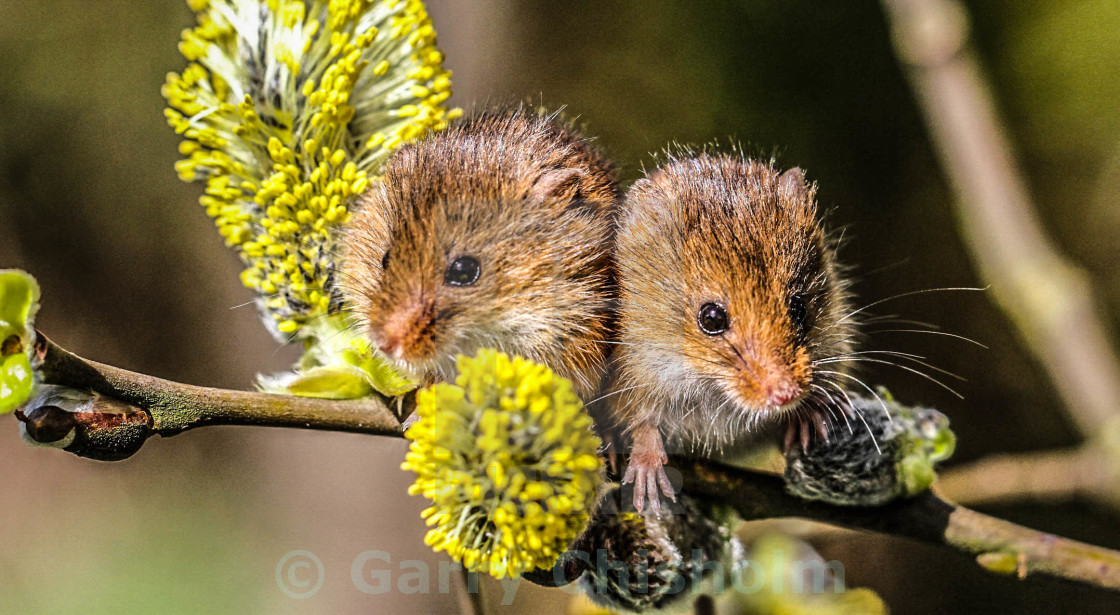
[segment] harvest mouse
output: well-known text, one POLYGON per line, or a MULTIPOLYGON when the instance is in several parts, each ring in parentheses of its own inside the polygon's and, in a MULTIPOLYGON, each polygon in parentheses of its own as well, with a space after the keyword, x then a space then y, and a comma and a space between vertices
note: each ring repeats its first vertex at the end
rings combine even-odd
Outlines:
POLYGON ((490 347, 547 365, 573 382, 573 390, 585 400, 599 392, 614 329, 616 286, 612 255, 618 192, 613 167, 581 134, 555 117, 519 108, 485 113, 401 148, 385 165, 383 179, 362 196, 344 242, 345 255, 341 281, 355 316, 375 346, 407 372, 427 383, 454 379, 457 356, 490 347))
POLYGON ((850 352, 855 326, 847 319, 845 281, 840 277, 833 248, 817 216, 815 188, 797 167, 780 173, 772 164, 732 155, 703 154, 675 157, 632 186, 624 199, 617 238, 617 261, 620 289, 619 343, 610 414, 630 432, 632 447, 624 482, 635 482, 634 506, 641 511, 647 498, 655 511, 660 506, 659 493, 675 495, 662 466, 667 462, 665 443, 682 452, 713 452, 747 441, 760 423, 782 416, 790 420, 790 441, 798 436, 806 446, 812 429, 825 437, 824 400, 838 393, 838 370, 827 363, 850 352))

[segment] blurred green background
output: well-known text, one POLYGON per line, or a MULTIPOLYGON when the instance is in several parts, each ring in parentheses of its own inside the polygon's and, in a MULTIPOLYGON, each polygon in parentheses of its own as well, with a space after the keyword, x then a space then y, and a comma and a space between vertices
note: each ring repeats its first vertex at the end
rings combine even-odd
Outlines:
MULTIPOLYGON (((842 260, 856 266, 857 293, 864 302, 924 288, 980 285, 958 238, 948 190, 892 51, 880 6, 872 1, 744 0, 737 2, 458 2, 430 0, 430 9, 455 79, 455 103, 467 108, 528 98, 578 117, 632 181, 667 143, 741 143, 749 150, 807 170, 833 225, 848 227, 842 260)), ((0 13, 0 266, 26 268, 39 278, 45 294, 39 325, 62 345, 92 359, 200 385, 245 388, 256 372, 283 369, 295 356, 266 335, 236 278, 240 267, 196 202, 201 187, 179 183, 172 169, 178 139, 164 123, 159 89, 165 73, 185 65, 176 48, 180 30, 194 23, 186 4, 177 0, 4 0, 0 13)), ((249 613, 452 613, 454 595, 361 594, 349 578, 354 557, 372 548, 392 553, 391 571, 403 560, 441 561, 422 545, 421 501, 405 496, 404 443, 351 435, 219 427, 150 443, 128 462, 102 464, 22 444, 13 417, 0 418, 0 613, 240 612, 249 613), (304 602, 286 597, 275 584, 276 563, 291 550, 308 549, 322 560, 326 574, 322 591, 304 602)), ((1120 312, 1120 4, 1111 0, 973 0, 974 38, 1043 218, 1065 251, 1089 270, 1110 319, 1120 312)), ((933 405, 950 415, 960 443, 954 464, 995 452, 1024 451, 1074 444, 1077 438, 1044 374, 985 293, 947 292, 900 299, 880 309, 982 341, 989 351, 937 336, 873 335, 871 346, 922 354, 936 365, 965 376, 963 402, 924 380, 888 367, 865 372, 905 401, 933 405)), ((872 536, 846 535, 819 546, 824 556, 845 563, 849 585, 875 588, 896 613, 1118 613, 1120 597, 1042 578, 1019 582, 987 574, 962 555, 872 536)), ((1120 547, 1120 515, 1082 501, 1002 507, 989 511, 1039 528, 1106 546, 1120 547)), ((566 594, 526 589, 506 612, 564 612, 566 594)))

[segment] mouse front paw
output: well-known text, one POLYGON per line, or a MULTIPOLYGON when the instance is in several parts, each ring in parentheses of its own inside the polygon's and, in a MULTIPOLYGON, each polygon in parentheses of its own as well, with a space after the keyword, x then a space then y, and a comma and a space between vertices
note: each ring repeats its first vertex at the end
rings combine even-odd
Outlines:
POLYGON ((803 453, 807 452, 811 444, 816 441, 828 443, 830 427, 828 418, 820 412, 812 411, 806 414, 799 414, 791 416, 788 421, 783 442, 783 452, 788 451, 793 447, 799 445, 803 453))
POLYGON ((648 497, 651 511, 656 513, 660 511, 662 494, 674 501, 676 500, 675 492, 670 482, 664 466, 668 458, 663 454, 632 454, 623 479, 623 484, 634 483, 633 500, 635 509, 639 512, 643 512, 648 497))

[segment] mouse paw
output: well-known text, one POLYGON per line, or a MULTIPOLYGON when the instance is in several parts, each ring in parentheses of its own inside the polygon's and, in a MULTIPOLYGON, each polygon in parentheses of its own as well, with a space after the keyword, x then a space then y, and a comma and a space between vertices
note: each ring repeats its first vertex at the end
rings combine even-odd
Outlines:
POLYGON ((632 454, 622 481, 625 484, 634 483, 633 500, 635 509, 639 512, 643 512, 648 497, 651 512, 656 513, 660 511, 662 494, 676 502, 675 492, 665 471, 664 465, 668 460, 664 454, 657 455, 647 454, 632 454))
POLYGON ((807 451, 815 436, 822 441, 827 443, 829 439, 829 422, 826 416, 818 412, 810 412, 805 414, 799 413, 790 417, 787 426, 783 442, 783 451, 787 451, 795 445, 800 445, 803 452, 807 451))

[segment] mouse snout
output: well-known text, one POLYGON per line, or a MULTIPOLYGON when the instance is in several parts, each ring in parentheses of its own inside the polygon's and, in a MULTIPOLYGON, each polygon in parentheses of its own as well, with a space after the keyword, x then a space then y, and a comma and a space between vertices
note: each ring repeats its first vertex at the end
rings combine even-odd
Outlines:
POLYGON ((802 396, 809 385, 810 375, 806 358, 799 355, 792 357, 786 357, 777 352, 768 352, 764 350, 765 346, 751 342, 738 352, 739 392, 744 398, 750 400, 752 405, 774 408, 786 406, 795 402, 802 396))
POLYGON ((382 324, 379 347, 382 352, 395 359, 406 361, 422 358, 430 353, 432 345, 432 328, 435 318, 435 306, 433 300, 422 295, 417 295, 410 298, 402 305, 387 316, 382 324))
POLYGON ((776 377, 772 377, 764 383, 761 391, 762 395, 766 400, 766 405, 778 407, 783 406, 797 399, 801 394, 803 389, 792 377, 786 376, 780 376, 776 377))

